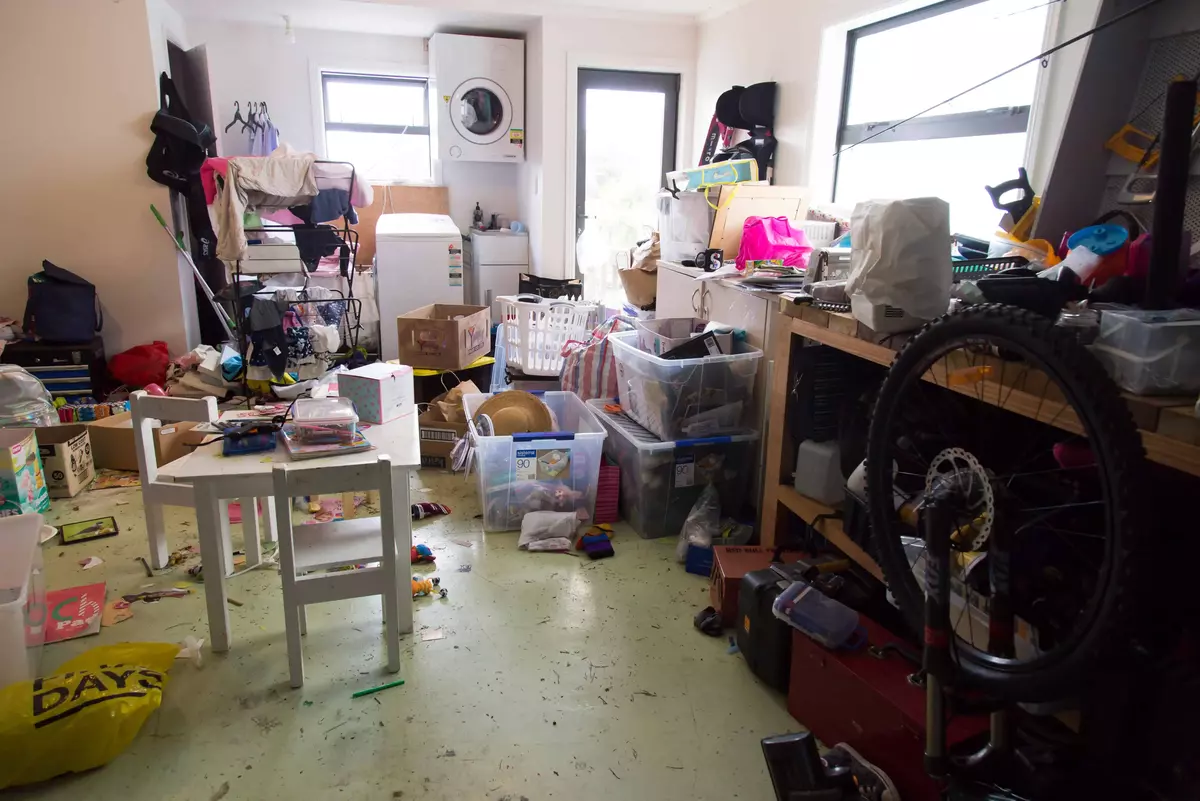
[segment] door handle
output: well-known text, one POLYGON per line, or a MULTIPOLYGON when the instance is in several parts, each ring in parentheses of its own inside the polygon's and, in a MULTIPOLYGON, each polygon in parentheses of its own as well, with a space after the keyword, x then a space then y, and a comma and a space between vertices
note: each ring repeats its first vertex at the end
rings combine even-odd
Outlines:
POLYGON ((697 296, 701 291, 702 288, 698 288, 693 292, 692 301, 692 308, 694 313, 698 316, 700 315, 700 308, 697 300, 697 296))

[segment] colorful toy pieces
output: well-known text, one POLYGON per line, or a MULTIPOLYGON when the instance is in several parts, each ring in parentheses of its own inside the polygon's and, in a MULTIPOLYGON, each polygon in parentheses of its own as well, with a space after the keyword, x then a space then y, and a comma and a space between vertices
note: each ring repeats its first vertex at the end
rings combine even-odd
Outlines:
POLYGON ((412 592, 414 598, 425 596, 431 596, 436 593, 439 597, 445 598, 449 592, 444 588, 440 587, 440 579, 436 577, 428 579, 424 579, 415 575, 412 579, 412 592))
POLYGON ((423 564, 434 563, 436 558, 430 548, 426 545, 422 544, 411 546, 410 555, 411 564, 423 564))

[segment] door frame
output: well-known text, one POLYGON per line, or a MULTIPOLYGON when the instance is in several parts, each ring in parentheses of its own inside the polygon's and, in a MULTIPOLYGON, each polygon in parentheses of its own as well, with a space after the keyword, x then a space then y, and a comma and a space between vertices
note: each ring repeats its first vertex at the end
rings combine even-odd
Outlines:
POLYGON ((562 222, 564 237, 562 254, 563 262, 562 278, 574 278, 575 274, 578 142, 578 81, 580 69, 588 69, 675 74, 679 76, 679 97, 677 109, 675 168, 691 163, 693 150, 693 103, 695 63, 684 59, 670 58, 615 56, 611 54, 592 54, 568 52, 567 57, 566 98, 565 187, 565 213, 562 222))
MULTIPOLYGON (((576 150, 575 155, 576 175, 573 211, 572 250, 582 232, 586 186, 586 175, 580 168, 585 164, 586 148, 585 106, 581 101, 584 92, 595 84, 597 88, 620 90, 675 91, 674 104, 666 103, 664 109, 663 133, 662 174, 673 170, 677 161, 679 135, 678 124, 681 76, 672 73, 586 68, 576 70, 576 150)), ((578 273, 578 266, 573 259, 569 264, 574 272, 578 273)))

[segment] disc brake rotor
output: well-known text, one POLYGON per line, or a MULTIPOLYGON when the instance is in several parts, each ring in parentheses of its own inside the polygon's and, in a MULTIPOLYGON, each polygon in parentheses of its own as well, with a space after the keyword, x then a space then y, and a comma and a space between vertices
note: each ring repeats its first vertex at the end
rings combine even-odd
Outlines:
POLYGON ((969 539, 960 538, 957 544, 961 550, 981 551, 989 539, 995 518, 995 500, 990 478, 986 470, 976 457, 961 448, 947 448, 933 458, 926 476, 925 494, 931 494, 938 485, 953 487, 966 500, 970 514, 970 520, 957 533, 961 535, 969 535, 969 539))

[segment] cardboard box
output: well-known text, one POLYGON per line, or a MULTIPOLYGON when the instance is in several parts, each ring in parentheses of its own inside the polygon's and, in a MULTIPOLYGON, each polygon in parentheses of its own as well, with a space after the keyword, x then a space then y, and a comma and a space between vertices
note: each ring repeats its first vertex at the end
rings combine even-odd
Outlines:
POLYGON ((413 370, 410 366, 381 363, 372 363, 337 375, 338 395, 353 402, 360 421, 378 424, 383 424, 415 412, 413 370))
MULTIPOLYGON (((138 467, 131 413, 128 412, 87 423, 91 444, 94 467, 132 471, 138 471, 138 467)), ((190 431, 198 424, 189 422, 177 423, 168 423, 155 430, 153 438, 157 464, 161 466, 191 452, 187 445, 196 441, 196 437, 189 437, 190 431)))
POLYGON ((491 322, 490 306, 432 304, 397 317, 398 347, 398 361, 409 366, 453 370, 464 369, 489 351, 491 322))
POLYGON ((88 429, 84 424, 68 424, 37 428, 38 448, 46 476, 49 498, 68 498, 76 495, 94 480, 95 472, 88 429))
MULTIPOLYGON (((713 565, 710 587, 710 604, 721 614, 722 626, 729 627, 736 625, 738 610, 738 598, 740 581, 749 572, 764 569, 770 566, 775 549, 759 546, 714 546, 713 550, 713 565)), ((786 563, 806 556, 800 551, 783 551, 780 558, 786 563)))
POLYGON ((38 451, 36 431, 31 428, 0 429, 0 516, 28 513, 38 513, 48 511, 50 504, 43 467, 38 451))
POLYGON ((427 410, 418 417, 422 467, 450 468, 450 454, 456 441, 467 433, 468 427, 466 422, 448 422, 436 402, 446 399, 447 392, 434 399, 427 410))

